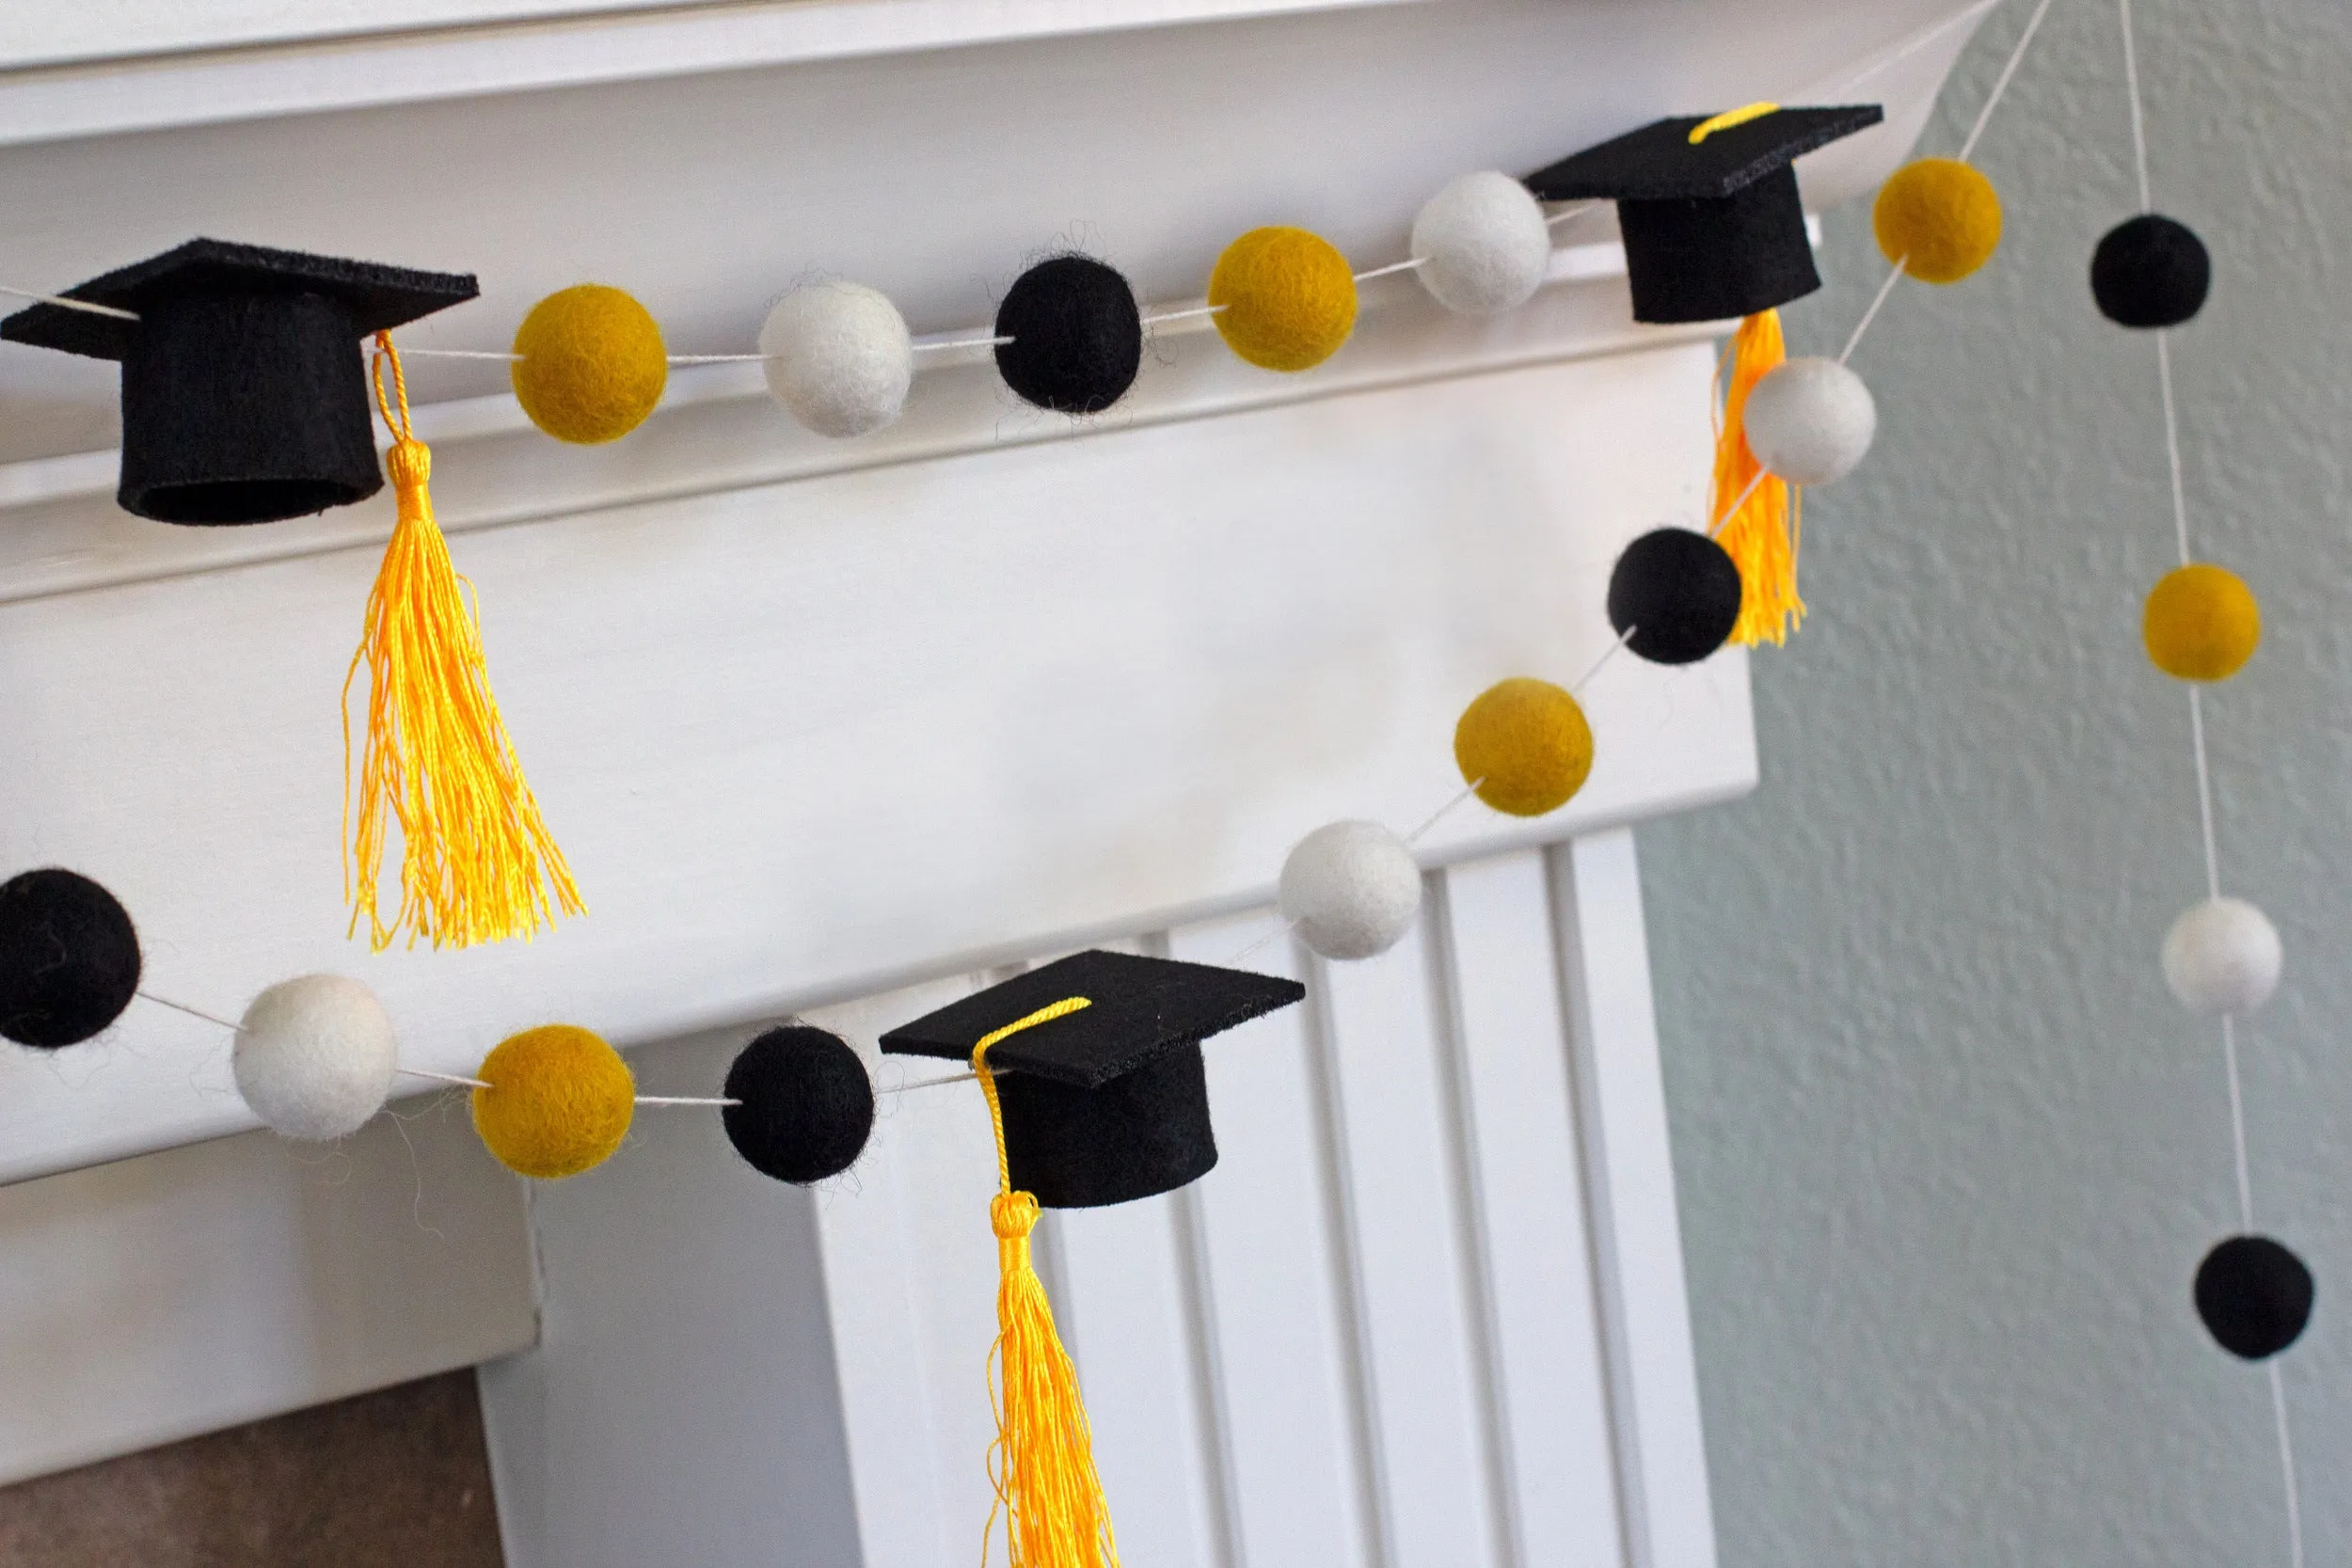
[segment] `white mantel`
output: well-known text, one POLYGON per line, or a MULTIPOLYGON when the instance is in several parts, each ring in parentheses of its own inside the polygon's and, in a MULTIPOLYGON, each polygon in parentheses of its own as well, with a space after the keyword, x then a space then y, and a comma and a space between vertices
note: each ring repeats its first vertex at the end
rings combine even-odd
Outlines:
MULTIPOLYGON (((1214 962, 1257 924, 1288 846, 1335 816, 1415 826, 1457 792, 1449 736, 1462 704, 1506 674, 1576 682, 1611 645, 1602 593, 1623 543, 1704 507, 1710 335, 1633 326, 1606 212, 1562 225, 1552 284, 1501 322, 1448 318, 1405 277, 1371 283, 1357 341, 1305 377, 1254 372, 1199 331, 1164 336, 1126 404, 1082 424, 1025 408, 970 358, 926 373, 899 427, 846 446, 796 431, 740 365, 682 371, 648 426, 610 449, 564 449, 521 423, 493 365, 416 361, 439 514, 483 603, 495 689, 593 914, 527 946, 374 958, 342 936, 339 692, 390 501, 262 530, 169 530, 114 511, 110 369, 6 346, 0 366, 0 869, 64 863, 115 887, 141 925, 151 990, 218 1014, 287 974, 331 968, 380 990, 415 1065, 463 1073, 510 1030, 562 1017, 707 1078, 747 1026, 1104 940, 1164 943, 1214 962)), ((1657 115, 1810 96, 1885 102, 1888 124, 1805 163, 1814 206, 1863 194, 1904 155, 1981 8, 1952 0, 794 0, 724 5, 216 0, 170 8, 119 0, 59 10, 0 46, 0 283, 56 289, 200 233, 481 274, 484 298, 405 333, 414 345, 498 349, 532 299, 587 277, 638 292, 681 354, 745 349, 770 299, 813 268, 884 287, 921 333, 974 327, 1027 261, 1074 243, 1123 267, 1149 301, 1188 300, 1226 238, 1264 221, 1315 227, 1367 267, 1396 259, 1419 202, 1465 168, 1528 169, 1657 115)), ((1273 1176, 1262 1237, 1320 1235, 1348 1267, 1296 1336, 1357 1336, 1331 1386, 1323 1482, 1359 1522, 1336 1560, 1421 1568, 1415 1474, 1487 1488, 1476 1561, 1538 1563, 1576 1509, 1526 1487, 1566 1465, 1616 1515, 1573 1560, 1701 1568, 1712 1558, 1629 824, 1752 788, 1756 766, 1742 655, 1680 671, 1616 657, 1585 689, 1599 762, 1575 803, 1532 824, 1464 806, 1421 840, 1435 911, 1407 950, 1358 971, 1306 965, 1321 1009, 1268 1035, 1291 1109, 1218 1117, 1238 1171, 1312 1124, 1420 1140, 1447 1300, 1437 1424, 1397 1386, 1414 1275, 1346 1208, 1375 1171, 1339 1153, 1273 1176), (1562 1425, 1511 1428, 1496 1391, 1519 1380, 1561 1392, 1562 1425), (1370 1060, 1430 1077, 1437 1101, 1381 1100, 1370 1060)), ((545 1319, 547 1347, 499 1372, 491 1410, 516 1563, 588 1563, 572 1507, 686 1528, 702 1505, 634 1511, 625 1465, 563 1434, 642 1430, 581 1368, 609 1352, 650 1367, 632 1398, 717 1387, 764 1340, 748 1307, 665 1338, 661 1293, 728 1289, 805 1307, 759 1402, 660 1443, 844 1454, 868 1561, 918 1563, 969 1499, 884 1440, 977 1384, 963 1301, 938 1316, 898 1272, 963 1172, 965 1130, 911 1145, 930 1108, 886 1126, 866 1175, 813 1199, 740 1184, 712 1127, 646 1116, 615 1166, 541 1196, 538 1277, 514 1186, 434 1134, 422 1168, 469 1196, 453 1250, 264 1248, 246 1224, 250 1283, 331 1325, 294 1364, 271 1335, 217 1336, 219 1251, 147 1246, 96 1217, 141 1185, 84 1171, 0 1191, 0 1471, 24 1473, 521 1347, 545 1319), (99 1289, 188 1306, 120 1338, 104 1389, 21 1370, 99 1289), (894 1301, 944 1362, 914 1385, 858 1324, 894 1301), (717 1227, 661 1278, 630 1283, 697 1213, 717 1227), (207 1337, 228 1347, 198 1400, 174 1373, 207 1337)), ((1258 1438, 1219 1354, 1280 1370, 1235 1317, 1248 1206, 1210 1184, 1143 1221, 1050 1227, 1088 1377, 1195 1411, 1183 1486, 1139 1507, 1230 1568, 1272 1524, 1233 1470, 1258 1438), (1084 1326, 1156 1307, 1117 1292, 1135 1268, 1162 1270, 1190 1313, 1134 1331, 1161 1359, 1120 1362, 1084 1326)), ((105 1038, 56 1058, 0 1052, 0 1180, 34 1178, 243 1131, 223 1030, 140 1002, 105 1038)), ((256 1133, 193 1153, 145 1233, 201 1234, 316 1174, 256 1133)), ((351 1212, 377 1223, 409 1197, 373 1132, 351 1212)), ((929 1435, 960 1453, 966 1410, 929 1435)))

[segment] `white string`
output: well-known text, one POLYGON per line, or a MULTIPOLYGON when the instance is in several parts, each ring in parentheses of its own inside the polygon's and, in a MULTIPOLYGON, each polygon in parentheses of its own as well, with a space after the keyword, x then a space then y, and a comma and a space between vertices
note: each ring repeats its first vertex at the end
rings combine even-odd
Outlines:
POLYGON ((1568 688, 1572 695, 1581 695, 1585 688, 1629 641, 1639 628, 1629 625, 1578 681, 1568 688))
POLYGON ((1849 361, 1900 279, 1906 274, 1908 259, 1907 255, 1894 264, 1867 309, 1851 332, 1837 358, 1837 364, 1844 365, 1849 361))
POLYGON ((2137 71, 2131 0, 2119 0, 2120 22, 2130 109, 2130 116, 2140 210, 2144 214, 2153 211, 2143 109, 2137 71))
POLYGON ((2217 845, 2208 754, 2201 714, 2201 695, 2200 687, 2191 684, 2188 692, 2191 717, 2192 745, 2198 787, 2201 826, 2209 897, 2220 898, 2217 845))
POLYGON ((2282 1470, 2292 1568, 2304 1568, 2304 1549, 2298 1491, 2280 1369, 2275 1357, 2267 1365, 2274 1409, 2275 1425, 2282 1470))
POLYGON ((2008 89, 2042 22, 2052 6, 2054 0, 2040 0, 1991 90, 1957 156, 1959 162, 1967 163, 1987 127, 1995 108, 2008 89))
POLYGON ((2222 1019, 2222 1036, 2233 1143, 2234 1167, 2240 1208, 2242 1232, 2252 1233, 2254 1227, 2249 1168, 2233 1017, 2225 1014, 2222 1019))
POLYGON ((1445 816, 1473 796, 1486 781, 1484 777, 1470 783, 1461 791, 1449 800, 1402 841, 1410 847, 1435 829, 1445 816))
POLYGON ((2179 555, 2182 565, 2190 564, 2191 556, 2176 407, 2169 348, 2169 331, 2159 328, 2155 331, 2161 395, 2165 424, 2167 451, 2179 555))
POLYGON ((1976 4, 1947 18, 1923 33, 1915 37, 1893 54, 1871 63, 1830 87, 1818 93, 1808 91, 1805 96, 1817 102, 1834 100, 1860 86, 1890 68, 1932 44, 1948 32, 1974 20, 2001 4, 2003 0, 1979 0, 1976 4))
POLYGON ((1011 343, 1016 340, 1009 336, 989 336, 983 337, 914 341, 913 348, 917 353, 999 346, 1011 343))
POLYGON ((0 285, 0 293, 86 313, 135 322, 140 319, 136 312, 105 305, 8 286, 0 285))
POLYGON ((1222 303, 1146 315, 1141 318, 1142 325, 1149 325, 1215 315, 1227 309, 1229 306, 1222 303))
POLYGON ((1427 258, 1415 258, 1352 275, 1355 281, 1360 283, 1386 276, 1419 268, 1426 264, 1427 258))
POLYGON ((1760 468, 1747 485, 1716 520, 1708 531, 1708 537, 1712 538, 1719 534, 1769 476, 1769 471, 1760 468))
POLYGON ((402 1075, 485 1090, 492 1089, 496 1086, 485 1081, 476 1078, 416 1069, 403 1066, 394 1069, 402 1075))
POLYGON ((404 358, 425 357, 466 360, 520 361, 525 356, 503 351, 461 350, 426 348, 403 345, 399 350, 404 358))
POLYGON ((652 1096, 635 1096, 634 1104, 656 1106, 704 1106, 733 1107, 743 1103, 739 1099, 713 1097, 652 1096))
POLYGON ((1600 204, 1596 201, 1584 201, 1570 206, 1557 213, 1549 214, 1545 220, 1548 227, 1557 226, 1580 216, 1600 204))
POLYGON ((926 1088, 977 1081, 977 1072, 966 1072, 961 1074, 898 1084, 878 1088, 877 1092, 882 1094, 893 1094, 926 1088))
POLYGON ((200 1010, 145 990, 135 990, 135 995, 147 1001, 229 1030, 233 1034, 241 1032, 241 1026, 200 1010))

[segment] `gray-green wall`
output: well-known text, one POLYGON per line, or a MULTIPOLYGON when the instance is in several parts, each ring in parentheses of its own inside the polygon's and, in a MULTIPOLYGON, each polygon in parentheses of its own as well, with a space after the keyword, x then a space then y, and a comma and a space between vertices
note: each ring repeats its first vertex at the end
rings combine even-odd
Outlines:
MULTIPOLYGON (((2114 0, 2060 0, 1977 156, 2005 197, 2008 236, 1988 270, 1949 290, 1904 285, 1854 361, 1879 398, 1881 439, 1856 477, 1807 498, 1804 583, 1815 613, 1788 648, 1755 659, 1764 784, 1747 802, 1644 831, 1642 844, 1722 1559, 1726 1566, 2286 1563, 2284 1519, 2266 1379, 2211 1345, 2188 1305, 2195 1263, 2236 1221, 2219 1037, 2171 1003, 2154 958, 2163 930, 2202 891, 2186 698, 2140 651, 2138 604, 2173 552, 2153 343, 2097 316, 2085 279, 2094 241, 2137 206, 2114 0)), ((2174 341, 2192 531, 2201 556, 2239 570, 2264 602, 2265 641, 2247 673, 2207 695, 2224 883, 2273 915, 2289 954, 2280 992, 2241 1035, 2257 1219, 2301 1252, 2320 1279, 2313 1328, 2282 1361, 2313 1563, 2352 1554, 2352 518, 2343 475, 2352 445, 2352 6, 2338 0, 2138 0, 2156 206, 2196 226, 2215 254, 2215 296, 2174 341)), ((1861 208, 1829 216, 1822 293, 1788 312, 1796 350, 1834 353, 1883 275, 1861 208)), ((2031 7, 2010 0, 1980 32, 1921 150, 1954 150, 2031 7)))

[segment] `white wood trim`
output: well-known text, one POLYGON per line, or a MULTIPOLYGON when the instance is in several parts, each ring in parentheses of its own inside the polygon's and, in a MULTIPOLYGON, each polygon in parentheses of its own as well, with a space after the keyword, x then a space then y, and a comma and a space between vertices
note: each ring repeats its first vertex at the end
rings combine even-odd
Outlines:
POLYGON ((1623 829, 1579 838, 1548 852, 1574 1072, 1585 1197, 1610 1387, 1629 1568, 1713 1568, 1716 1559, 1669 1141, 1633 834, 1623 829))
POLYGON ((533 1343, 538 1324, 521 1184, 486 1156, 458 1101, 377 1121, 333 1149, 295 1145, 257 1132, 0 1188, 0 1484, 504 1355, 533 1343))
POLYGON ((0 43, 0 146, 258 119, 984 44, 1426 0, 341 0, 297 7, 279 0, 101 0, 91 5, 48 8, 40 22, 0 43))

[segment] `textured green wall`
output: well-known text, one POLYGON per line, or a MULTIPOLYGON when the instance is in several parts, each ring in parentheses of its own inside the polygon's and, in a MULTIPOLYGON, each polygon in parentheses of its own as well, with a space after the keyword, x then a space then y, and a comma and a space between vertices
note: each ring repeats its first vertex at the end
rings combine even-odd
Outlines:
MULTIPOLYGON (((1854 361, 1879 397, 1880 443, 1858 475, 1808 499, 1804 573, 1815 615, 1790 647, 1755 660, 1764 786, 1743 803, 1644 831, 1642 843, 1719 1532, 1725 1566, 2285 1563, 2284 1519, 2265 1379, 2208 1343, 2188 1304, 2195 1262, 2236 1220, 2218 1035, 2170 1002, 2155 960, 2166 925, 2202 892, 2186 699, 2139 651, 2137 606, 2173 551, 2153 341, 2098 318, 2085 278, 2094 241, 2137 205, 2113 0, 2060 0, 1977 156, 2006 198, 2008 239, 1988 271, 1948 291, 1905 285, 1854 361)), ((2312 1264, 2321 1291, 2313 1328, 2283 1362, 2313 1562, 2352 1554, 2352 526, 2343 472, 2352 443, 2352 7, 2336 0, 2138 0, 2156 204, 2201 231, 2217 261, 2213 301, 2175 340, 2193 538, 2262 595, 2266 641, 2249 672, 2208 696, 2224 884, 2269 911, 2287 944, 2286 982, 2243 1037, 2256 1213, 2312 1264)), ((1834 353, 1883 273, 1860 209, 1830 214, 1822 293, 1788 312, 1797 350, 1834 353)), ((1956 150, 2030 8, 2010 0, 1978 37, 1920 150, 1956 150)))

